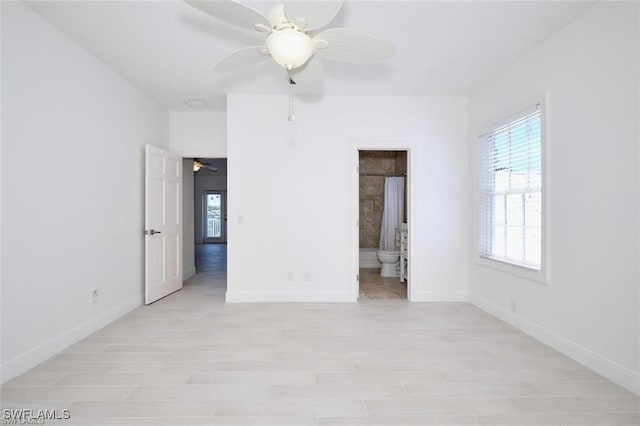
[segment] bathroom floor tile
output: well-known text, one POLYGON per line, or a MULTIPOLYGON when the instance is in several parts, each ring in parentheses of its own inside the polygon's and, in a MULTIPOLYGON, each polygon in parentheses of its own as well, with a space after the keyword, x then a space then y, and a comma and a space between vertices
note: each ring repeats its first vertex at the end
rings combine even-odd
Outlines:
POLYGON ((407 282, 401 283, 399 277, 384 277, 380 276, 380 269, 374 268, 364 268, 359 270, 360 296, 360 300, 377 299, 407 299, 407 282))

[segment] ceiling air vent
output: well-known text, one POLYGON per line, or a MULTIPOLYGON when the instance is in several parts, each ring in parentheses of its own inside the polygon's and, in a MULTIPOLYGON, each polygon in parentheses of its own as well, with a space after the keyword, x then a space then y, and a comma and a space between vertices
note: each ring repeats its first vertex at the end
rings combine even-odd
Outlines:
POLYGON ((200 109, 209 108, 210 106, 208 102, 206 100, 202 99, 185 99, 184 102, 189 108, 194 109, 200 109))

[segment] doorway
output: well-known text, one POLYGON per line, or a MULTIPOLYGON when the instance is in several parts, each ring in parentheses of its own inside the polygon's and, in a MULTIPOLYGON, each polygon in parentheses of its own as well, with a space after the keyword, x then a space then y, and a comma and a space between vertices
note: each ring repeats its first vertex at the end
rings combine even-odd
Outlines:
POLYGON ((185 284, 207 287, 207 291, 223 299, 226 291, 227 247, 226 213, 227 205, 227 158, 193 158, 184 160, 184 210, 185 222, 184 235, 185 249, 184 254, 185 272, 185 278, 190 279, 185 284))
POLYGON ((195 204, 194 209, 194 238, 195 244, 217 244, 226 243, 227 238, 226 225, 227 190, 227 160, 223 158, 195 158, 194 163, 193 195, 195 204))
POLYGON ((357 269, 356 293, 358 300, 410 300, 411 293, 409 277, 410 261, 409 237, 410 231, 410 149, 358 147, 355 153, 357 160, 357 169, 354 203, 357 213, 357 229, 355 254, 357 269))

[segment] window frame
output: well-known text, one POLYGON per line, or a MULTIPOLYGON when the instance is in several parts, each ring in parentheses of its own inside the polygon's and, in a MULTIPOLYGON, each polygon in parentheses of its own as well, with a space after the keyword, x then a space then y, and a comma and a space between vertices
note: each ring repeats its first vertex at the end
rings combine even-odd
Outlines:
POLYGON ((510 111, 519 111, 488 126, 482 131, 477 133, 478 136, 474 139, 476 156, 476 191, 475 236, 476 241, 475 250, 475 263, 479 265, 530 280, 545 284, 549 283, 548 275, 549 267, 549 234, 548 230, 549 222, 548 218, 549 202, 548 156, 547 152, 548 142, 548 93, 543 96, 537 97, 526 103, 520 108, 510 111), (540 110, 541 158, 541 256, 540 270, 526 265, 500 258, 483 255, 482 251, 480 234, 483 228, 482 219, 483 215, 486 211, 488 203, 483 203, 482 199, 481 152, 481 143, 483 136, 497 129, 521 118, 538 105, 540 110))

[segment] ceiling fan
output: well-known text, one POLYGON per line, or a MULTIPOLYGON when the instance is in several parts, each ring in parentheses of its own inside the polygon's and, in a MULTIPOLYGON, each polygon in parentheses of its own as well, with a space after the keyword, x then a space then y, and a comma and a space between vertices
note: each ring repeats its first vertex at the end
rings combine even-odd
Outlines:
POLYGON ((194 172, 198 172, 199 170, 204 169, 214 172, 218 172, 218 168, 215 167, 210 163, 203 159, 199 159, 195 158, 193 162, 193 170, 194 172))
POLYGON ((323 65, 318 56, 337 61, 352 63, 374 63, 390 58, 395 52, 394 46, 388 42, 365 32, 346 28, 335 28, 319 31, 330 23, 339 12, 343 4, 343 0, 289 0, 270 9, 266 15, 248 6, 232 0, 184 0, 190 5, 212 16, 241 28, 263 33, 267 36, 264 45, 245 47, 230 54, 219 61, 214 70, 221 72, 232 72, 271 58, 279 65, 287 70, 289 83, 303 86, 308 93, 319 93, 323 88, 323 65))

